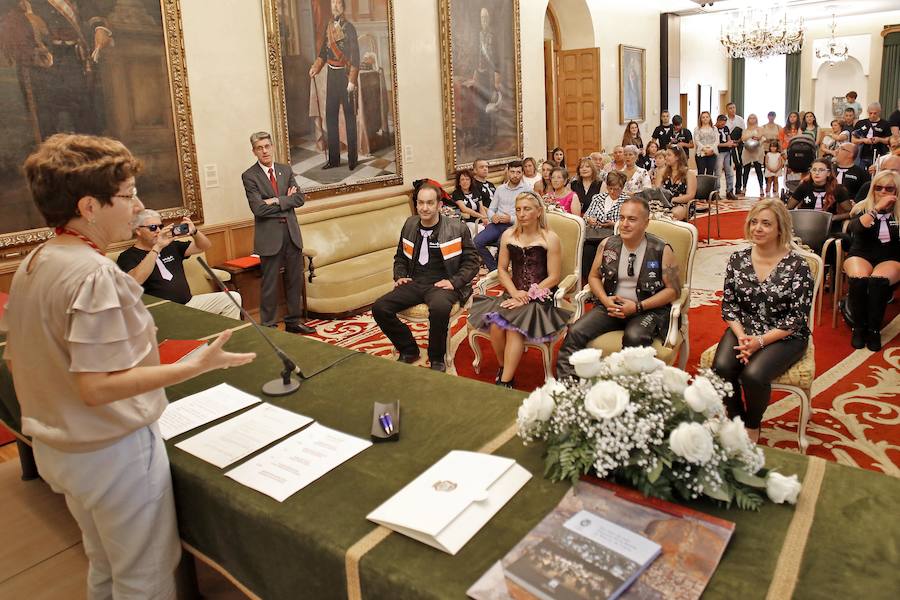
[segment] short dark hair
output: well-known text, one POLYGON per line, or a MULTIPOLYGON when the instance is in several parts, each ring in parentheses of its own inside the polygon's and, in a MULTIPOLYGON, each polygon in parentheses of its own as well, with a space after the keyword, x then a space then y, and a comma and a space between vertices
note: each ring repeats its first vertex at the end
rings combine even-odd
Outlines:
POLYGON ((857 92, 853 91, 849 91, 846 95, 845 97, 852 98, 854 101, 858 96, 857 92))
POLYGON ((487 159, 481 158, 476 158, 473 162, 473 169, 477 167, 478 163, 481 162, 488 163, 487 159))
POLYGON ((435 201, 440 204, 444 191, 441 187, 430 181, 426 180, 415 191, 414 197, 413 199, 414 203, 417 203, 419 198, 420 193, 424 190, 431 190, 435 192, 435 201))
POLYGON ((716 122, 721 121, 725 121, 727 120, 727 116, 723 114, 719 114, 716 118, 716 122))
POLYGON ((511 161, 507 164, 507 168, 522 168, 523 166, 522 161, 520 160, 514 160, 512 161, 511 161))
POLYGON ((648 200, 642 196, 637 195, 633 195, 628 197, 622 202, 622 206, 628 203, 636 203, 640 205, 643 209, 646 215, 649 216, 651 212, 650 205, 648 200))
POLYGON ((856 112, 855 108, 851 107, 847 107, 844 109, 844 113, 848 113, 849 112, 854 114, 855 117, 856 112))
POLYGON ((672 124, 675 125, 682 125, 683 123, 683 118, 679 115, 675 114, 672 118, 672 124))
POLYGON ((777 115, 776 111, 769 111, 767 114, 767 116, 775 117, 777 115))
POLYGON ((726 109, 730 106, 735 106, 736 109, 736 106, 735 102, 731 101, 733 102, 728 102, 726 105, 726 109))
POLYGON ((103 205, 109 205, 121 184, 141 171, 142 165, 120 141, 106 137, 76 134, 56 134, 44 141, 25 161, 23 167, 34 202, 49 227, 63 226, 78 215, 77 201, 86 196, 94 197, 103 205))
POLYGON ((610 171, 607 175, 606 179, 607 185, 612 184, 622 188, 625 184, 628 179, 627 175, 621 171, 610 171))

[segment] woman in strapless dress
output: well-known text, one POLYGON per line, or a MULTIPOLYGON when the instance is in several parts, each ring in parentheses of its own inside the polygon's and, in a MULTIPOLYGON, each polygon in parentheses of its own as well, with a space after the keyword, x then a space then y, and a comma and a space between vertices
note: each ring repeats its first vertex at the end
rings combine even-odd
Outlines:
POLYGON ((495 384, 513 387, 513 377, 523 354, 525 341, 549 341, 565 327, 572 313, 553 306, 553 294, 561 278, 561 245, 557 234, 548 229, 543 203, 538 194, 528 191, 516 197, 516 224, 501 236, 498 262, 498 277, 505 291, 501 296, 475 296, 468 319, 472 326, 489 332, 492 346, 500 365, 495 384))

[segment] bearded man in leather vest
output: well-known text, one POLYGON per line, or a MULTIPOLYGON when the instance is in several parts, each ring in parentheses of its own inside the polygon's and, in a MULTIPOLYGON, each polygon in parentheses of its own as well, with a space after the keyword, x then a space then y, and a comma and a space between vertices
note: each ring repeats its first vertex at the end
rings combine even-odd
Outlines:
POLYGON ((681 295, 681 284, 677 260, 671 246, 659 237, 646 233, 650 215, 649 205, 643 198, 633 197, 624 201, 620 209, 619 233, 604 240, 598 249, 589 277, 589 286, 600 303, 570 327, 558 356, 557 377, 563 379, 574 375, 574 369, 568 359, 575 351, 585 348, 590 341, 610 331, 624 330, 623 347, 650 346, 655 338, 667 332, 671 303, 681 295))

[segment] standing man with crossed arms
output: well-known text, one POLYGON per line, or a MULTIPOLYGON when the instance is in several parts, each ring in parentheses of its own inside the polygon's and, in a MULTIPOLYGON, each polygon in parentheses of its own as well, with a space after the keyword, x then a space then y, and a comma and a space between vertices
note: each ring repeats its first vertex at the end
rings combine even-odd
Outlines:
POLYGON ((256 132, 250 138, 252 150, 259 161, 242 174, 242 181, 251 210, 254 215, 254 252, 260 256, 262 273, 261 289, 260 318, 263 325, 275 327, 278 302, 278 279, 284 266, 284 286, 288 312, 284 317, 285 331, 292 333, 313 334, 315 329, 300 322, 303 267, 302 238, 294 209, 304 205, 304 198, 300 192, 290 165, 274 163, 274 150, 270 134, 266 132, 256 132))

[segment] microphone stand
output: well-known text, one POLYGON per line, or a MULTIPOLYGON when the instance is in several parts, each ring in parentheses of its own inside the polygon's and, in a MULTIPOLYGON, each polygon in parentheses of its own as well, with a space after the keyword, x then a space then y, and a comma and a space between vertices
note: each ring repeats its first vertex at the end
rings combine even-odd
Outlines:
POLYGON ((271 380, 263 385, 262 392, 269 396, 282 396, 291 394, 299 389, 302 381, 307 378, 300 369, 287 354, 272 342, 261 327, 234 298, 223 282, 218 278, 214 272, 200 256, 196 259, 209 276, 236 306, 247 321, 249 321, 282 361, 284 367, 280 378, 271 380), (291 376, 296 374, 297 380, 291 376))

